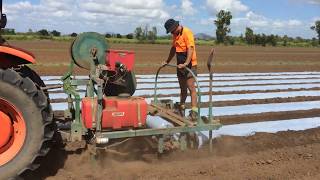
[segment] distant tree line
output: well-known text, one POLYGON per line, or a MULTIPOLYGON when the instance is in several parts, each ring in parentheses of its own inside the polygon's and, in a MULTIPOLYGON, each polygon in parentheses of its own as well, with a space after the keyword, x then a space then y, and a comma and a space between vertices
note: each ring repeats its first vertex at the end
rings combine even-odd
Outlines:
POLYGON ((244 38, 242 34, 240 37, 236 37, 228 36, 228 33, 232 32, 231 31, 230 25, 231 23, 232 15, 230 11, 226 11, 222 10, 217 13, 216 17, 217 17, 215 21, 214 19, 214 23, 216 26, 216 43, 219 44, 221 43, 228 44, 232 45, 236 43, 245 43, 249 45, 258 45, 265 46, 267 45, 276 46, 278 45, 287 46, 291 43, 308 43, 312 45, 312 46, 316 46, 320 45, 320 20, 316 21, 314 26, 309 27, 316 32, 318 36, 318 42, 316 38, 308 39, 304 39, 300 37, 292 38, 285 35, 281 37, 277 35, 270 34, 272 35, 267 35, 263 33, 261 34, 255 34, 253 30, 251 28, 247 27, 246 26, 245 32, 245 36, 244 38))
MULTIPOLYGON (((230 28, 232 16, 231 12, 222 10, 217 13, 217 17, 214 23, 216 27, 215 38, 212 39, 217 43, 215 44, 236 45, 234 44, 241 45, 245 44, 250 45, 273 46, 294 46, 298 44, 304 46, 320 46, 320 20, 316 21, 314 25, 309 28, 317 33, 317 38, 307 39, 300 37, 289 37, 286 35, 282 36, 270 34, 271 35, 261 34, 255 33, 252 28, 248 27, 244 28, 244 33, 239 36, 230 36, 231 28, 230 28)), ((155 27, 149 28, 149 24, 144 26, 140 26, 135 28, 134 32, 124 35, 119 34, 121 33, 106 33, 105 36, 107 38, 118 38, 135 39, 142 43, 156 43, 157 40, 171 40, 171 35, 158 36, 157 28, 155 27)), ((13 29, 6 28, 1 30, 1 35, 27 35, 38 36, 41 38, 47 38, 58 37, 62 36, 61 32, 54 30, 50 31, 46 29, 42 29, 38 31, 34 31, 31 29, 24 33, 18 33, 13 29)), ((74 32, 64 36, 76 37, 78 34, 74 32)), ((210 40, 204 40, 207 41, 212 41, 211 37, 210 40)), ((201 40, 201 38, 196 38, 199 39, 201 40)))
MULTIPOLYGON (((244 41, 249 45, 260 45, 265 46, 268 44, 272 46, 276 46, 278 41, 280 41, 283 39, 277 35, 272 35, 274 34, 269 35, 261 34, 254 34, 253 30, 251 28, 247 27, 245 32, 245 36, 243 40, 243 36, 240 36, 242 41, 244 41)), ((287 44, 288 40, 289 40, 287 36, 284 36, 284 41, 283 46, 287 46, 287 44)))
POLYGON ((320 44, 320 20, 317 20, 315 23, 315 25, 310 27, 312 31, 313 30, 316 31, 318 38, 318 44, 320 44))
POLYGON ((3 28, 5 29, 1 29, 1 34, 10 35, 15 35, 16 33, 15 34, 15 29, 3 28))
POLYGON ((120 38, 133 39, 134 37, 133 33, 130 33, 126 35, 121 35, 120 33, 114 34, 116 33, 106 33, 105 36, 107 38, 120 38))
POLYGON ((149 31, 149 27, 150 26, 146 25, 143 27, 141 26, 137 27, 133 33, 130 33, 126 35, 122 35, 118 33, 106 33, 105 36, 107 38, 120 38, 133 39, 137 39, 139 42, 144 43, 155 43, 155 42, 158 38, 157 33, 157 29, 156 27, 152 27, 149 31))
POLYGON ((155 43, 155 42, 157 38, 157 29, 156 27, 152 27, 150 31, 149 28, 149 27, 147 24, 145 27, 141 27, 141 26, 136 28, 134 32, 134 37, 138 40, 140 41, 138 42, 146 42, 155 43))
MULTIPOLYGON (((38 31, 34 31, 31 29, 28 30, 28 32, 22 33, 17 33, 16 34, 15 29, 11 29, 5 28, 3 29, 1 29, 1 34, 4 35, 36 35, 40 36, 47 37, 51 36, 58 37, 62 36, 61 32, 60 32, 56 30, 54 30, 50 31, 46 29, 42 29, 38 31)), ((73 33, 75 32, 72 33, 67 36, 76 37, 77 35, 77 33, 73 33)))

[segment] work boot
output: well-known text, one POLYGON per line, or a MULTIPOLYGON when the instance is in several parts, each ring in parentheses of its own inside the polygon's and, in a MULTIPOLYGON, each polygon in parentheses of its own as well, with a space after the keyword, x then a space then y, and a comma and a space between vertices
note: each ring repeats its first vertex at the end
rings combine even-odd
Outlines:
POLYGON ((183 117, 185 116, 185 105, 183 104, 175 103, 174 106, 174 113, 175 113, 183 117))
POLYGON ((188 118, 193 122, 197 122, 198 118, 198 112, 193 110, 191 110, 190 109, 188 118))
POLYGON ((179 108, 180 113, 182 117, 185 117, 185 105, 183 104, 181 104, 179 108))

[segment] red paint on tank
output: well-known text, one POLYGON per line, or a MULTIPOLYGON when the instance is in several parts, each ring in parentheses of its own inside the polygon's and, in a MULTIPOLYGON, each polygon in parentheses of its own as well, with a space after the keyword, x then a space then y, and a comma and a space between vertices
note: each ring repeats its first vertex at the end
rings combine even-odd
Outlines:
MULTIPOLYGON (((144 98, 138 97, 130 97, 126 98, 116 97, 105 97, 103 100, 102 123, 102 129, 114 129, 135 128, 139 128, 145 126, 146 122, 147 112, 147 103, 144 98)), ((97 100, 87 97, 82 100, 82 119, 86 128, 94 128, 93 124, 95 123, 96 119, 97 100)))

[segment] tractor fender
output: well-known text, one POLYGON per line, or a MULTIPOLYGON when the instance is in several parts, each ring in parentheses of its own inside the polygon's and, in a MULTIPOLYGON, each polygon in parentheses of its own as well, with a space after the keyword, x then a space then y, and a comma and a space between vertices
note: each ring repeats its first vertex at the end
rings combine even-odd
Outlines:
POLYGON ((35 62, 35 56, 30 52, 26 51, 26 50, 11 46, 5 45, 1 45, 0 48, 0 67, 3 68, 8 68, 23 64, 34 64, 35 62))

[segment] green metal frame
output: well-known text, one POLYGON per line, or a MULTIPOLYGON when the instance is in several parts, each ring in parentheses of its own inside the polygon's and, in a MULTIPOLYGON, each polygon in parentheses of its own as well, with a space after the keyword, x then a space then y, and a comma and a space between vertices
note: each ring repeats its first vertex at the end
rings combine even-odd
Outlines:
POLYGON ((68 96, 68 108, 65 112, 65 116, 71 116, 72 121, 71 126, 71 132, 70 141, 81 141, 83 136, 88 131, 85 127, 81 118, 81 111, 80 104, 81 100, 80 95, 77 90, 77 86, 84 85, 86 86, 86 97, 90 97, 94 99, 96 98, 98 103, 97 102, 96 121, 96 131, 101 134, 102 130, 101 125, 101 120, 103 105, 102 106, 103 92, 103 85, 97 76, 97 72, 96 72, 98 64, 95 63, 97 57, 93 56, 92 59, 92 64, 90 70, 90 75, 88 80, 81 80, 73 79, 72 76, 75 63, 72 60, 69 67, 69 71, 60 79, 63 81, 63 88, 65 92, 68 96), (97 90, 95 89, 94 85, 97 85, 97 90), (75 106, 74 104, 75 101, 75 106))
MULTIPOLYGON (((186 133, 190 133, 202 131, 209 131, 210 152, 212 149, 212 130, 217 130, 222 126, 219 122, 213 121, 212 116, 212 110, 209 110, 210 114, 208 124, 204 123, 200 116, 200 112, 201 106, 200 108, 201 98, 201 88, 195 75, 189 68, 186 68, 192 75, 195 79, 197 85, 198 93, 197 91, 198 99, 198 111, 199 115, 197 124, 194 126, 179 126, 170 128, 156 129, 149 129, 133 130, 123 131, 105 132, 101 134, 100 138, 107 138, 111 139, 131 137, 144 136, 158 136, 159 139, 158 144, 158 150, 161 154, 163 151, 163 136, 176 134, 177 133, 181 133, 182 135, 180 139, 181 149, 184 150, 186 149, 186 133)), ((156 76, 154 92, 154 103, 158 103, 157 94, 157 81, 160 70, 165 66, 163 66, 158 69, 156 76)), ((175 65, 167 64, 166 66, 173 67, 178 67, 175 65)))
POLYGON ((121 138, 132 137, 143 136, 162 135, 172 135, 178 133, 186 133, 199 131, 203 131, 216 130, 220 128, 222 124, 218 123, 214 122, 214 123, 204 125, 190 126, 181 126, 168 128, 150 129, 131 130, 125 131, 121 131, 103 132, 101 137, 106 138, 112 139, 121 138))
MULTIPOLYGON (((186 143, 187 145, 185 133, 189 133, 203 131, 210 131, 209 142, 213 141, 212 140, 212 130, 216 130, 220 128, 221 124, 210 119, 209 123, 204 123, 201 118, 198 118, 198 123, 194 126, 187 125, 183 126, 179 126, 170 128, 156 129, 147 129, 127 130, 104 132, 102 131, 101 126, 102 103, 98 103, 100 98, 102 102, 103 92, 102 86, 98 85, 97 91, 93 86, 98 83, 94 80, 96 77, 94 71, 90 71, 90 80, 78 80, 72 79, 73 69, 74 63, 71 62, 70 69, 62 79, 64 91, 68 94, 68 109, 66 110, 66 114, 71 114, 73 120, 71 126, 71 141, 79 141, 83 138, 81 137, 86 134, 87 130, 84 126, 81 119, 80 109, 80 101, 81 101, 79 93, 77 91, 77 86, 82 85, 86 85, 87 87, 86 96, 89 97, 98 99, 97 117, 96 122, 96 137, 99 138, 117 139, 118 138, 126 138, 142 136, 157 136, 159 140, 158 143, 158 149, 159 153, 163 152, 164 143, 163 139, 165 136, 172 135, 179 133, 181 134, 180 139, 181 149, 184 150, 187 148, 186 143)), ((190 69, 188 69, 192 74, 195 78, 198 88, 198 111, 200 114, 201 92, 201 88, 195 76, 190 69)), ((157 102, 157 83, 158 75, 162 66, 158 71, 156 76, 155 85, 155 91, 154 98, 156 104, 157 102)), ((168 65, 172 67, 177 67, 174 65, 168 65)))
MULTIPOLYGON (((101 126, 103 105, 102 103, 103 99, 103 81, 99 77, 101 69, 97 53, 102 50, 94 47, 90 51, 91 55, 90 66, 90 76, 89 80, 77 80, 72 78, 75 62, 71 61, 68 72, 60 79, 63 81, 63 88, 68 97, 68 108, 65 112, 65 115, 72 119, 70 141, 82 141, 82 136, 87 133, 88 129, 86 129, 81 119, 80 96, 77 90, 77 86, 82 85, 86 85, 86 97, 90 97, 97 100, 96 123, 94 127, 95 131, 95 138, 106 138, 110 139, 125 138, 143 136, 154 136, 158 137, 158 151, 162 154, 164 147, 164 137, 178 133, 180 133, 180 146, 182 150, 185 150, 187 146, 186 138, 188 133, 193 133, 199 131, 209 131, 210 146, 212 143, 212 130, 220 129, 221 125, 218 121, 213 121, 212 116, 212 110, 210 109, 209 119, 209 123, 204 123, 200 116, 201 88, 195 74, 188 68, 186 68, 192 75, 195 79, 197 85, 198 107, 198 114, 199 114, 196 125, 187 124, 182 126, 160 129, 139 129, 131 130, 109 131, 107 132, 102 130, 101 126), (96 84, 97 90, 95 87, 96 84)), ((154 93, 154 103, 158 104, 157 95, 157 84, 159 72, 165 66, 161 66, 158 70, 156 75, 154 93)), ((167 64, 170 67, 178 67, 175 65, 167 64)))
MULTIPOLYGON (((188 72, 192 74, 191 75, 194 77, 197 87, 198 91, 197 92, 198 101, 197 105, 198 109, 198 116, 197 123, 200 124, 204 124, 204 123, 201 118, 200 114, 201 110, 200 103, 201 105, 201 88, 199 83, 197 79, 195 74, 192 71, 192 70, 187 67, 185 67, 188 72)), ((161 66, 157 71, 155 80, 154 97, 154 103, 158 103, 157 94, 157 90, 158 76, 160 72, 161 69, 167 66, 168 67, 172 67, 176 68, 179 66, 171 64, 166 64, 165 66, 161 66)))
POLYGON ((73 72, 74 66, 75 65, 73 61, 71 61, 68 72, 60 79, 63 81, 63 88, 64 92, 68 95, 68 101, 67 99, 68 104, 68 108, 64 112, 66 118, 66 116, 72 119, 71 128, 71 132, 70 141, 81 141, 83 136, 87 131, 82 123, 81 115, 80 110, 81 112, 80 103, 81 99, 76 87, 80 85, 88 85, 90 81, 86 80, 76 80, 72 79, 73 72))

